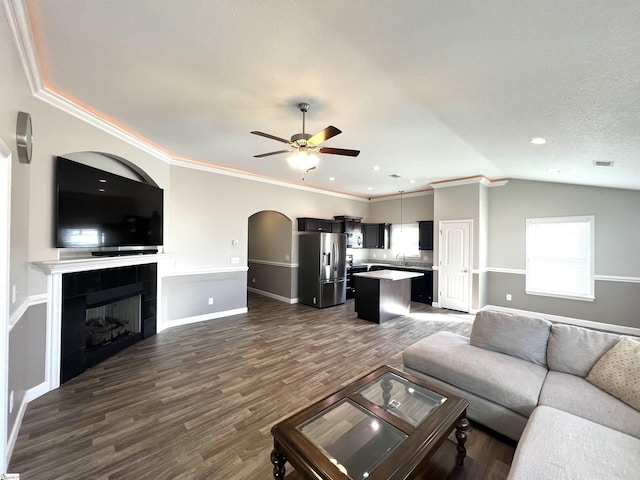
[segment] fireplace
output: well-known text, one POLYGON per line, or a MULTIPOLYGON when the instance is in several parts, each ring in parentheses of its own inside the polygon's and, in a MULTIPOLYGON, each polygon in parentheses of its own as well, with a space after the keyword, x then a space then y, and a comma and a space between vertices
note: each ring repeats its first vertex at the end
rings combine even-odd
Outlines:
POLYGON ((94 349, 98 350, 112 343, 120 341, 125 338, 138 335, 142 333, 141 324, 141 295, 137 294, 126 298, 108 302, 107 304, 95 306, 87 306, 85 325, 87 336, 87 340, 86 345, 87 349, 94 349))
POLYGON ((65 382, 133 344, 156 333, 156 264, 148 264, 63 274, 62 279, 62 309, 61 382, 65 382))

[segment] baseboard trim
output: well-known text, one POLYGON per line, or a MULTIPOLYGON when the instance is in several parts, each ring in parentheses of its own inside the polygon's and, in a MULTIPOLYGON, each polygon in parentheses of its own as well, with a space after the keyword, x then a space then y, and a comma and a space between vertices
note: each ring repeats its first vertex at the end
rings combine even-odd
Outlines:
POLYGON ((158 333, 169 328, 216 319, 240 314, 247 313, 248 309, 244 307, 241 308, 218 312, 183 318, 164 322, 158 325, 158 333))
POLYGON ((9 465, 13 450, 15 446, 21 425, 29 403, 50 391, 49 385, 45 382, 40 384, 27 390, 22 401, 13 427, 7 438, 6 459, 6 465, 9 465))
POLYGON ((250 287, 248 287, 247 290, 253 293, 280 301, 284 303, 290 304, 294 304, 298 303, 298 298, 289 298, 278 295, 265 291, 250 287))

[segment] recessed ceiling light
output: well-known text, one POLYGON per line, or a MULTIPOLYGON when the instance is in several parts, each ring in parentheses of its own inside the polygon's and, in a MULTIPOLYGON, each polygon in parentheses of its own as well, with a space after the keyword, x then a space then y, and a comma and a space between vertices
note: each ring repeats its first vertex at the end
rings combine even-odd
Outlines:
POLYGON ((545 170, 547 171, 545 172, 552 174, 556 174, 560 173, 560 169, 556 168, 549 168, 545 170))
POLYGON ((612 167, 614 165, 614 161, 594 161, 594 166, 608 167, 612 167))
POLYGON ((542 145, 546 144, 546 139, 541 137, 535 137, 530 140, 530 143, 537 145, 542 145))
POLYGON ((413 179, 412 179, 408 181, 410 182, 409 183, 413 184, 417 182, 413 179))
POLYGON ((368 187, 367 190, 370 191, 374 189, 372 187, 368 187))
POLYGON ((378 171, 382 168, 379 166, 373 166, 372 169, 374 171, 378 171))
POLYGON ((335 181, 335 177, 329 177, 330 182, 331 181, 335 181))

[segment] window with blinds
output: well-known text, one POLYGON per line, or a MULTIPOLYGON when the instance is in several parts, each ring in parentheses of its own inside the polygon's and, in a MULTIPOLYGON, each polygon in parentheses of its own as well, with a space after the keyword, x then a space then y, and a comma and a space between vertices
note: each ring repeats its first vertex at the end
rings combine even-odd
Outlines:
POLYGON ((539 218, 526 220, 526 293, 592 301, 594 297, 594 216, 539 218))

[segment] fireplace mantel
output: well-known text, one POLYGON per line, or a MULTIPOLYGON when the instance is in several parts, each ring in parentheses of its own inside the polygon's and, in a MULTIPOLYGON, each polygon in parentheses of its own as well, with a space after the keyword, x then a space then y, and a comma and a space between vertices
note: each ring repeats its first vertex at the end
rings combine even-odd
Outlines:
POLYGON ((167 254, 141 254, 139 255, 129 255, 109 257, 85 257, 46 261, 32 262, 32 266, 48 275, 60 274, 101 269, 144 264, 149 263, 158 263, 169 260, 174 256, 167 254))
POLYGON ((62 278, 63 274, 154 263, 158 263, 157 302, 157 322, 161 323, 161 272, 174 257, 170 254, 141 254, 110 257, 87 257, 35 262, 31 263, 32 267, 47 275, 47 296, 48 294, 46 329, 46 357, 45 380, 49 391, 58 388, 60 384, 61 356, 62 306, 62 278))

